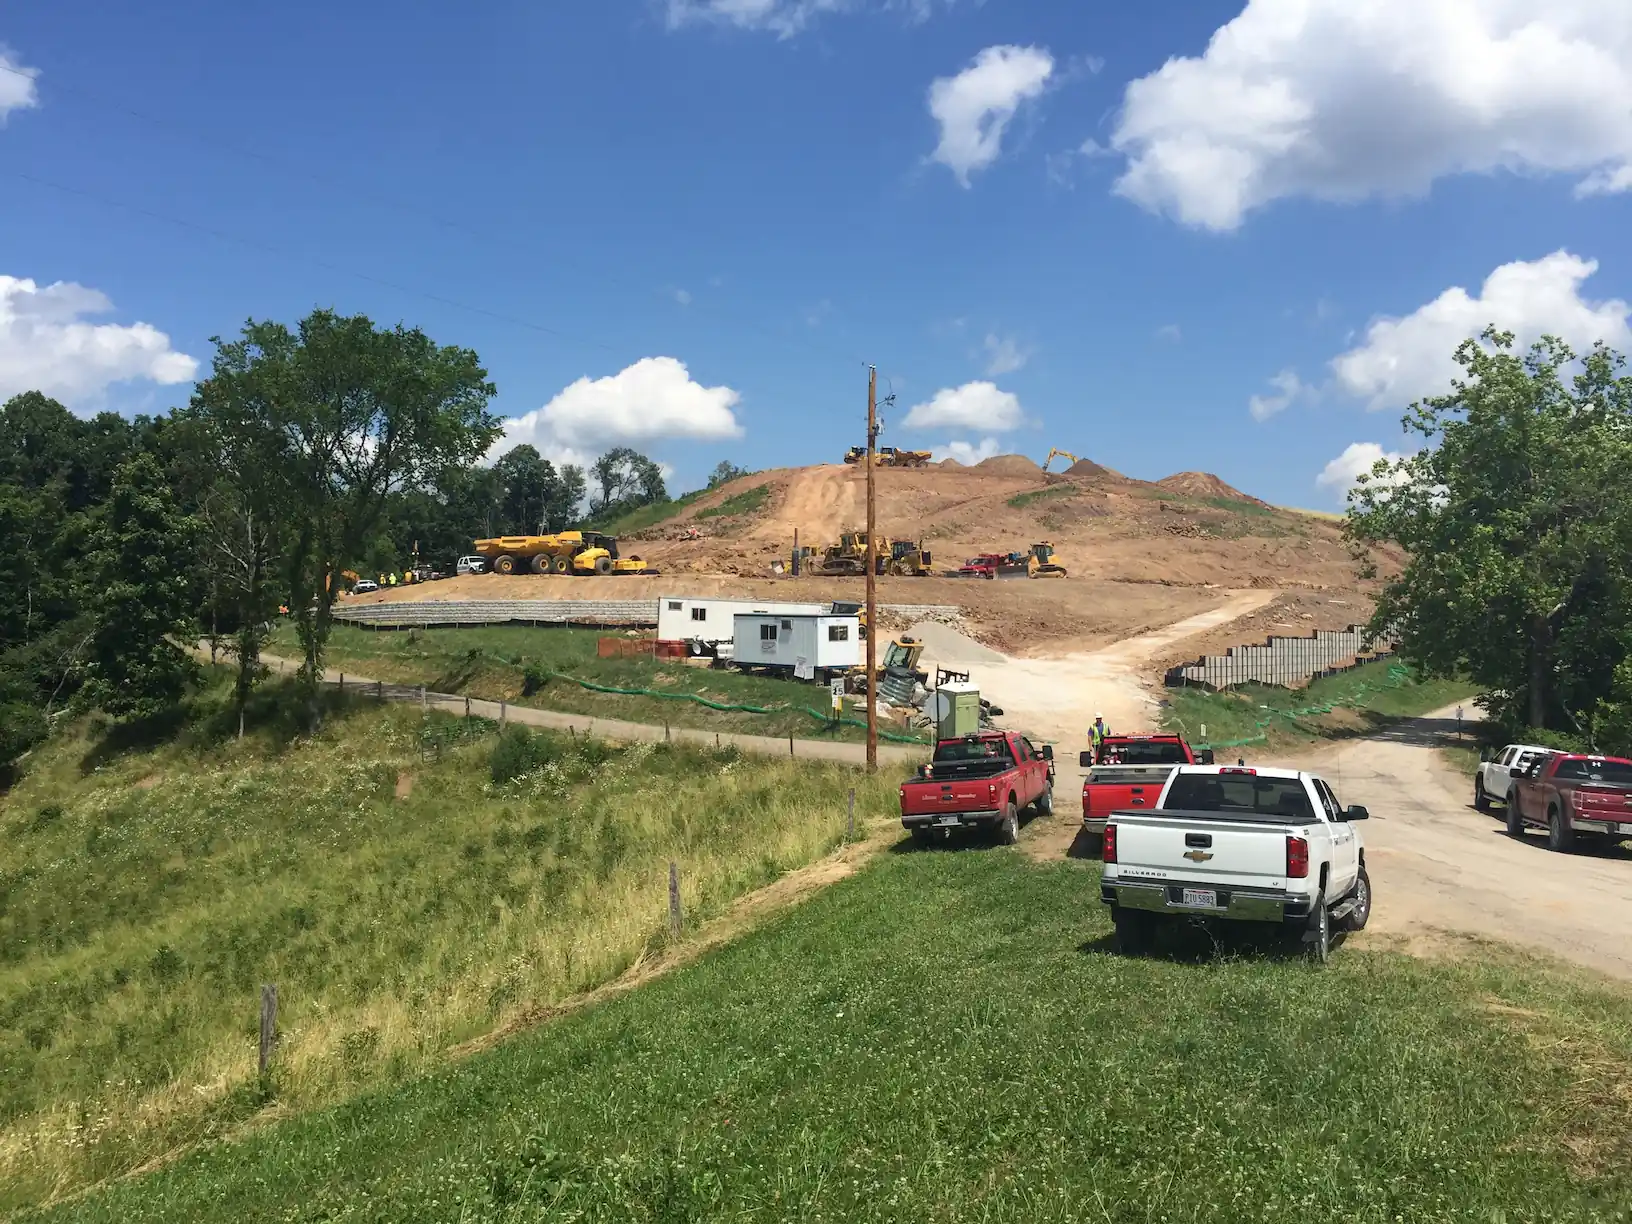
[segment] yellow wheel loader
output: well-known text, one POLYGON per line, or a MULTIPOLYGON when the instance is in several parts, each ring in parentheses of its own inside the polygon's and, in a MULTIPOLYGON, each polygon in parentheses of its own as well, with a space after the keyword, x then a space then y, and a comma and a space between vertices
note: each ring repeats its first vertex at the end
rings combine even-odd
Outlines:
POLYGON ((1028 576, 1032 578, 1068 576, 1066 568, 1058 563, 1051 543, 1046 541, 1032 545, 1027 562, 1028 576))

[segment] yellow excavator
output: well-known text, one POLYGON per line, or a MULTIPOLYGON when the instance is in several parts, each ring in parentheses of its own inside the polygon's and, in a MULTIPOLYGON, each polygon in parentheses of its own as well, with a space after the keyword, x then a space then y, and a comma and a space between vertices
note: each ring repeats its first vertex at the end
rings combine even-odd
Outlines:
POLYGON ((1032 545, 1027 561, 1027 570, 1029 578, 1054 577, 1067 577, 1067 569, 1058 562, 1051 543, 1044 541, 1032 545))
POLYGON ((1068 459, 1074 464, 1080 461, 1079 457, 1073 453, 1056 448, 1051 448, 1047 458, 1042 466, 1043 473, 1047 473, 1051 464, 1055 458, 1061 458, 1068 459))

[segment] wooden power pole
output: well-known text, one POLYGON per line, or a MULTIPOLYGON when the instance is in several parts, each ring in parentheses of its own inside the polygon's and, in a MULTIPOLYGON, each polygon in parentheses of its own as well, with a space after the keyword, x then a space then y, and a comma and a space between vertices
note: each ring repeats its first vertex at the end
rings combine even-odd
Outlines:
POLYGON ((876 773, 878 762, 876 617, 876 559, 875 449, 877 436, 876 387, 876 367, 869 367, 867 419, 866 488, 866 516, 867 536, 865 568, 866 649, 865 653, 867 713, 866 761, 868 773, 876 773))

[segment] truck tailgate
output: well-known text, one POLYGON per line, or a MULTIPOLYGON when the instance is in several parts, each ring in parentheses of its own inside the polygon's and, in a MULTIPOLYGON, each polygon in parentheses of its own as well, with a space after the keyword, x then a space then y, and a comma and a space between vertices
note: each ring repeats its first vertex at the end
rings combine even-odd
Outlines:
POLYGON ((994 778, 983 777, 972 779, 958 779, 911 781, 900 784, 901 815, 918 815, 937 812, 978 811, 996 807, 996 783, 994 778))
POLYGON ((1227 885, 1284 889, 1286 882, 1286 835, 1300 833, 1300 827, 1243 820, 1191 819, 1157 810, 1146 813, 1116 812, 1118 876, 1130 880, 1203 881, 1227 885))
POLYGON ((1165 784, 1176 765, 1102 765, 1092 767, 1084 781, 1084 816, 1090 818, 1103 818, 1120 809, 1145 807, 1154 808, 1165 784))

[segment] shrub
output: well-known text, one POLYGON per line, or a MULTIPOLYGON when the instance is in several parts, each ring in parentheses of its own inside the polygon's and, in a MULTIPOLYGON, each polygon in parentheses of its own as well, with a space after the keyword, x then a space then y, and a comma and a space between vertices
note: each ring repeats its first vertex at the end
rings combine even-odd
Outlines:
POLYGON ((527 697, 535 695, 545 687, 549 679, 549 674, 540 663, 527 662, 523 670, 523 681, 522 696, 527 697))
POLYGON ((510 724, 504 727, 490 755, 490 769, 492 781, 501 786, 536 770, 552 758, 551 741, 545 736, 532 734, 524 725, 510 724))

